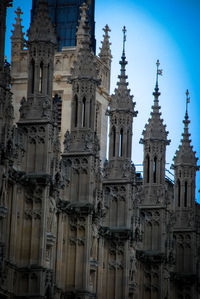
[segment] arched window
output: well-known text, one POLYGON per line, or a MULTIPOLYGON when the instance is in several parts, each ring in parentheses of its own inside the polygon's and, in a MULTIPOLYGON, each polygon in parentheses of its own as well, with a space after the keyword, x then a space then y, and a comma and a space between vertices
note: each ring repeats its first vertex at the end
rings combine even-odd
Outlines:
POLYGON ((157 159, 158 158, 154 157, 153 166, 153 182, 156 183, 157 168, 157 159))
POLYGON ((77 96, 75 96, 74 103, 74 123, 75 127, 77 127, 78 117, 78 100, 77 96))
POLYGON ((35 75, 35 62, 32 58, 31 65, 31 91, 32 95, 34 92, 34 88, 35 78, 34 79, 35 75))
POLYGON ((84 96, 82 103, 82 127, 85 127, 86 123, 86 100, 84 96))
POLYGON ((184 207, 187 207, 187 182, 185 182, 184 189, 184 207))
POLYGON ((177 189, 178 193, 178 203, 177 201, 178 207, 180 207, 181 199, 181 189, 180 180, 178 180, 177 183, 177 187, 178 191, 177 189))
POLYGON ((115 157, 115 152, 116 138, 116 130, 114 126, 112 130, 113 140, 113 157, 115 157))
POLYGON ((123 129, 121 129, 120 132, 119 149, 119 157, 122 157, 123 153, 123 129))
POLYGON ((146 179, 147 183, 149 183, 150 177, 150 160, 149 155, 147 155, 146 160, 147 166, 146 171, 146 175, 147 181, 146 179))

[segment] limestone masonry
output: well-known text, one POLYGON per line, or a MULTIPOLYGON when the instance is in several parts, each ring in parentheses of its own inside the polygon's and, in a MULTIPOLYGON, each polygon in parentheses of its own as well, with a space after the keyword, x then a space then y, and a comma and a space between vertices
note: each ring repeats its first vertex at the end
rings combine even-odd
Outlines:
MULTIPOLYGON (((166 147, 170 144, 167 130, 161 118, 160 95, 158 77, 162 72, 157 61, 157 77, 151 114, 144 129, 141 142, 144 146, 143 176, 138 176, 131 160, 133 119, 138 116, 132 96, 127 83, 125 46, 126 28, 123 29, 124 38, 118 83, 113 95, 110 96, 111 55, 108 24, 104 29, 104 34, 99 56, 93 54, 90 44, 90 30, 87 16, 88 10, 87 4, 82 4, 80 11, 81 16, 76 34, 76 46, 63 48, 57 53, 57 41, 55 29, 48 14, 47 0, 39 0, 37 13, 31 22, 26 42, 24 38, 20 7, 16 12, 16 20, 12 33, 11 65, 4 59, 6 12, 8 7, 12 5, 12 0, 0 0, 0 298, 99 299, 200 299, 200 206, 195 200, 195 185, 197 166, 197 159, 191 145, 189 130, 189 117, 186 109, 181 143, 174 156, 174 183, 165 176, 166 147), (107 146, 110 151, 106 160, 107 146), (107 132, 109 126, 109 139, 107 132)), ((187 90, 185 101, 189 102, 189 94, 187 90)))

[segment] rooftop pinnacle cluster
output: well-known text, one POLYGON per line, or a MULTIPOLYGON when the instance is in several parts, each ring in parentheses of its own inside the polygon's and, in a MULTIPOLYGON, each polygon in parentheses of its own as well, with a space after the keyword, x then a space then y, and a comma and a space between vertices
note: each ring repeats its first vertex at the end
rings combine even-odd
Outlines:
MULTIPOLYGON (((80 15, 77 29, 74 33, 77 42, 64 47, 58 38, 59 34, 52 22, 52 12, 58 12, 59 5, 52 8, 53 1, 45 0, 33 1, 34 6, 27 41, 24 36, 22 23, 22 10, 18 6, 11 38, 11 65, 6 61, 4 52, 5 38, 6 10, 13 2, 2 0, 0 4, 0 106, 0 284, 0 298, 97 299, 161 299, 177 298, 198 299, 200 295, 200 206, 195 200, 195 184, 198 159, 191 145, 188 114, 189 92, 186 92, 186 109, 181 143, 174 156, 174 181, 170 180, 165 173, 166 149, 170 142, 166 128, 161 117, 160 94, 158 79, 161 72, 159 59, 156 64, 156 84, 153 94, 154 100, 150 117, 143 131, 141 140, 144 157, 142 174, 138 173, 131 159, 134 152, 131 141, 135 138, 133 120, 140 112, 136 111, 136 102, 128 86, 126 50, 126 27, 122 28, 122 55, 119 64, 120 72, 114 94, 110 96, 110 76, 112 55, 110 47, 109 26, 105 25, 102 46, 98 57, 91 45, 90 10, 94 0, 87 4, 80 1, 78 6, 80 15)), ((68 4, 69 8, 72 3, 66 0, 61 5, 68 4)))

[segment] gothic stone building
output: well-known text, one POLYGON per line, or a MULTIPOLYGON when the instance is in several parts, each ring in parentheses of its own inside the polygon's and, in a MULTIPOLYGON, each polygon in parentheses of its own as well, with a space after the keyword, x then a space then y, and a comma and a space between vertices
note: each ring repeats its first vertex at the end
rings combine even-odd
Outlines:
MULTIPOLYGON (((108 299, 196 299, 200 297, 200 207, 195 201, 195 176, 198 169, 196 156, 191 145, 189 130, 189 117, 186 109, 181 144, 175 154, 174 163, 175 180, 172 182, 165 178, 165 163, 166 147, 170 142, 166 128, 161 117, 159 98, 160 94, 157 80, 154 92, 154 99, 151 115, 145 127, 141 141, 144 146, 143 178, 139 180, 131 160, 132 128, 133 118, 138 115, 127 83, 125 49, 123 48, 120 64, 121 68, 118 83, 113 95, 109 97, 109 83, 111 56, 108 32, 109 28, 105 27, 105 33, 99 57, 91 53, 89 27, 87 17, 87 4, 81 6, 81 16, 77 33, 77 46, 56 53, 56 36, 48 14, 46 0, 40 0, 37 14, 32 21, 28 33, 27 50, 25 50, 20 16, 21 12, 18 8, 12 38, 12 54, 11 69, 4 57, 6 10, 12 4, 12 0, 1 0, 0 5, 0 198, 0 298, 66 298, 87 299, 91 298, 108 299), (59 111, 55 95, 58 89, 67 103, 62 111, 62 120, 59 126, 59 111), (105 160, 107 120, 109 115, 109 159, 105 160), (12 106, 19 107, 19 118, 12 106), (20 91, 22 95, 19 103, 20 91), (10 88, 12 82, 12 93, 10 88)), ((157 79, 160 72, 158 62, 157 79)))

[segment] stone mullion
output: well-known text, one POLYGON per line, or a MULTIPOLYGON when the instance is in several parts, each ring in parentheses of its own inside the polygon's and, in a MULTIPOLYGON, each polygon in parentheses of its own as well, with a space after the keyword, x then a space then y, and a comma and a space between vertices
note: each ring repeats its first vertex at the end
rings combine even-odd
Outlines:
POLYGON ((80 128, 82 127, 82 97, 79 97, 78 100, 78 114, 77 123, 77 127, 80 128))
POLYGON ((40 64, 37 62, 35 62, 35 66, 34 79, 35 82, 34 87, 34 94, 39 92, 39 88, 40 74, 40 64))
POLYGON ((110 127, 109 140, 109 158, 110 160, 113 156, 113 132, 112 127, 110 127))
POLYGON ((152 155, 148 158, 150 158, 150 168, 149 179, 149 183, 151 183, 152 185, 153 181, 153 164, 154 160, 152 155))
POLYGON ((184 208, 184 190, 185 180, 181 179, 180 184, 180 207, 183 208, 184 208))
POLYGON ((47 88, 48 72, 48 65, 45 63, 43 66, 43 70, 42 85, 42 94, 44 95, 48 94, 47 88))
POLYGON ((53 62, 49 61, 49 65, 47 73, 47 90, 48 88, 47 93, 50 97, 52 96, 53 82, 53 62))
POLYGON ((31 230, 30 245, 30 255, 29 259, 30 259, 29 263, 32 264, 34 263, 35 265, 35 261, 33 261, 33 250, 35 249, 33 245, 34 243, 34 236, 33 238, 34 234, 33 231, 35 228, 34 214, 33 212, 35 208, 35 204, 34 199, 33 197, 32 202, 33 202, 32 207, 32 211, 31 226, 31 230))
POLYGON ((124 280, 123 283, 123 298, 128 298, 129 290, 129 260, 130 255, 129 254, 129 242, 130 241, 126 240, 124 246, 124 259, 123 280, 124 280))
POLYGON ((62 280, 61 264, 63 256, 63 236, 63 222, 64 222, 62 218, 63 218, 63 214, 61 213, 58 214, 57 229, 57 234, 56 238, 57 242, 55 262, 55 280, 56 284, 60 289, 62 280))
POLYGON ((116 128, 116 140, 115 153, 115 157, 119 157, 119 149, 120 135, 120 129, 118 125, 116 128))
MULTIPOLYGON (((91 109, 92 111, 90 112, 91 116, 91 130, 94 131, 95 131, 95 126, 96 112, 96 101, 92 100, 91 107, 93 108, 91 109)), ((95 99, 95 95, 93 93, 92 95, 92 99, 95 99)))
POLYGON ((131 159, 131 155, 132 145, 132 131, 133 130, 129 129, 129 133, 127 130, 127 141, 129 140, 129 142, 127 142, 127 146, 128 147, 127 154, 127 158, 131 159))
POLYGON ((86 100, 85 115, 85 127, 88 128, 89 128, 89 125, 90 121, 89 123, 90 117, 90 100, 88 97, 86 100))
POLYGON ((104 240, 100 235, 98 245, 98 256, 97 258, 99 266, 98 265, 97 272, 97 298, 102 298, 102 292, 103 280, 103 255, 105 251, 105 244, 104 240))
POLYGON ((10 197, 9 204, 11 211, 10 217, 11 221, 10 228, 10 236, 8 248, 10 249, 8 255, 9 260, 10 260, 15 263, 15 259, 14 261, 16 255, 15 250, 16 246, 17 230, 17 225, 16 227, 17 219, 17 202, 18 204, 17 197, 17 184, 14 184, 13 186, 13 190, 10 197))
POLYGON ((125 158, 126 158, 127 154, 126 156, 127 150, 127 145, 128 147, 127 140, 127 129, 126 131, 125 127, 123 127, 123 142, 122 147, 123 145, 122 152, 122 157, 125 158))
MULTIPOLYGON (((76 289, 77 287, 77 280, 78 282, 77 276, 81 275, 80 272, 80 268, 78 262, 77 264, 78 250, 78 245, 79 247, 77 239, 78 237, 78 225, 76 225, 76 233, 75 240, 76 238, 75 253, 75 277, 74 284, 76 289)), ((73 248, 69 249, 72 250, 72 249, 73 248)), ((77 221, 78 223, 78 220, 77 221)))
POLYGON ((92 231, 91 233, 92 223, 92 217, 93 216, 90 215, 86 216, 85 227, 85 239, 84 252, 84 256, 83 258, 85 262, 84 261, 83 271, 82 276, 83 274, 83 288, 85 289, 89 289, 90 267, 90 255, 91 241, 91 237, 92 231))
POLYGON ((162 173, 161 175, 161 158, 158 154, 157 156, 157 160, 156 171, 156 181, 157 185, 160 185, 160 181, 162 173))
POLYGON ((188 179, 187 182, 188 186, 187 184, 187 207, 191 207, 191 179, 188 179))
POLYGON ((46 230, 47 222, 47 203, 49 191, 49 186, 45 186, 44 188, 43 195, 41 199, 41 211, 40 230, 39 252, 39 256, 38 261, 39 265, 45 267, 46 265, 46 234, 47 228, 46 230))

